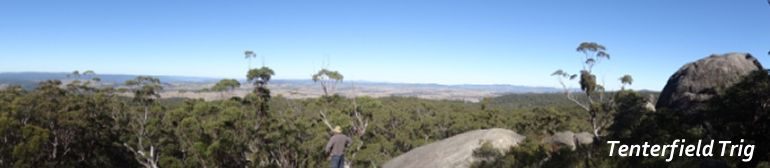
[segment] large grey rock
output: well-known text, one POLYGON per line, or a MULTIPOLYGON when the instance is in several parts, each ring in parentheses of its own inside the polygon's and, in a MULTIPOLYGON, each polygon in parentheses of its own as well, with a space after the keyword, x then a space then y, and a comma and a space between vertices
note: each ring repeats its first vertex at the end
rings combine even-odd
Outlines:
POLYGON ((747 53, 730 53, 722 55, 713 55, 682 66, 679 70, 670 77, 666 85, 660 95, 656 106, 657 109, 666 108, 675 111, 690 114, 703 108, 704 102, 727 88, 740 81, 742 77, 755 70, 759 70, 763 68, 756 58, 747 53))
POLYGON ((653 95, 649 95, 649 97, 647 99, 646 103, 644 104, 644 108, 649 111, 651 112, 655 112, 656 110, 655 105, 652 103, 655 103, 656 97, 653 95))
POLYGON ((571 131, 564 131, 562 132, 557 132, 550 136, 544 138, 543 141, 548 144, 558 145, 567 147, 573 150, 577 149, 577 145, 583 145, 593 143, 593 134, 587 132, 575 133, 571 131))
POLYGON ((594 135, 590 133, 586 132, 582 132, 575 134, 575 139, 577 140, 578 144, 582 144, 582 145, 586 144, 590 144, 593 143, 594 139, 594 135))
POLYGON ((507 129, 493 128, 494 129, 475 130, 456 135, 452 137, 432 143, 416 148, 389 161, 382 166, 385 168, 464 168, 468 167, 476 160, 472 155, 473 151, 481 146, 482 142, 488 141, 497 149, 506 150, 513 146, 517 146, 525 137, 507 129))

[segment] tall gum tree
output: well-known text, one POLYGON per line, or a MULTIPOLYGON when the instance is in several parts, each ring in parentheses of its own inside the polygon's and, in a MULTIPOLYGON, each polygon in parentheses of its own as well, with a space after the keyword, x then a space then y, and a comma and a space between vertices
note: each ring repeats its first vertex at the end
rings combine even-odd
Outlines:
MULTIPOLYGON (((576 52, 581 53, 583 58, 582 68, 578 74, 572 74, 560 69, 550 75, 555 76, 558 80, 563 89, 564 96, 576 104, 588 114, 589 118, 589 123, 591 124, 593 136, 597 141, 601 139, 602 134, 602 130, 606 129, 612 122, 612 110, 606 107, 611 107, 612 101, 604 98, 605 90, 604 86, 597 83, 596 76, 593 72, 593 68, 603 60, 610 60, 610 54, 606 52, 606 47, 596 42, 583 42, 578 45, 576 52), (579 76, 578 82, 582 93, 581 95, 575 95, 572 90, 565 81, 576 80, 579 76)), ((623 82, 624 86, 631 83, 630 74, 620 78, 623 82)))
POLYGON ((130 127, 134 133, 137 142, 134 144, 123 143, 123 145, 133 152, 137 161, 146 168, 158 168, 159 151, 152 139, 150 133, 147 128, 151 117, 150 108, 160 97, 159 91, 163 89, 158 78, 147 76, 139 76, 134 79, 126 81, 125 85, 131 88, 133 92, 133 102, 137 103, 144 109, 140 116, 132 116, 130 127))
POLYGON ((247 59, 248 59, 248 69, 252 69, 251 66, 252 66, 251 63, 252 58, 255 58, 256 56, 256 55, 253 51, 249 50, 245 50, 247 51, 244 51, 244 58, 247 59))
POLYGON ((334 71, 323 68, 323 69, 319 70, 316 74, 312 75, 312 79, 315 83, 319 83, 321 86, 324 93, 325 98, 326 97, 330 96, 330 93, 333 94, 335 90, 338 83, 341 83, 344 78, 344 76, 340 73, 338 71, 334 71))
POLYGON ((263 66, 263 67, 256 69, 250 69, 247 74, 247 80, 253 83, 255 87, 254 92, 258 97, 260 102, 259 103, 258 112, 261 116, 267 114, 268 107, 268 103, 271 97, 270 95, 270 91, 267 87, 268 82, 270 81, 272 76, 276 73, 268 67, 263 66))

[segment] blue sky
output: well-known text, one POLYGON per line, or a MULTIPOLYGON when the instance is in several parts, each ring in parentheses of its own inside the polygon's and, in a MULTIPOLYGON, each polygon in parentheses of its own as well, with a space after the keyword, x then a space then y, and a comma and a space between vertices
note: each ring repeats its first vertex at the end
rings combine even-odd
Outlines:
MULTIPOLYGON (((617 78, 629 73, 636 79, 632 88, 661 90, 670 75, 682 65, 713 53, 748 52, 759 58, 762 63, 769 64, 770 36, 770 6, 766 0, 655 0, 635 1, 599 0, 532 1, 452 0, 428 1, 373 0, 275 1, 155 1, 124 0, 66 1, 10 0, 0 2, 0 72, 35 71, 68 72, 74 70, 92 69, 99 73, 202 76, 211 77, 243 78, 248 65, 242 54, 244 50, 253 50, 265 59, 265 64, 275 70, 278 79, 303 79, 324 66, 341 71, 348 80, 360 80, 396 82, 456 84, 509 84, 539 86, 557 86, 555 79, 548 75, 558 68, 574 73, 580 69, 581 61, 574 48, 582 41, 596 41, 607 47, 613 59, 599 63, 595 70, 609 88, 619 88, 617 78)), ((253 61, 254 66, 261 65, 261 57, 253 61)))

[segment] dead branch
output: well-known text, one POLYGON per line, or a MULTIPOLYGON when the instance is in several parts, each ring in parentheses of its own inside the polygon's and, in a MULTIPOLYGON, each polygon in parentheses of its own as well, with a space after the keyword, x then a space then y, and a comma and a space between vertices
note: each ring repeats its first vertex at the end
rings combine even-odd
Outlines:
POLYGON ((329 122, 327 118, 327 116, 323 110, 319 111, 319 112, 321 116, 321 118, 324 124, 331 130, 333 130, 333 127, 329 122))

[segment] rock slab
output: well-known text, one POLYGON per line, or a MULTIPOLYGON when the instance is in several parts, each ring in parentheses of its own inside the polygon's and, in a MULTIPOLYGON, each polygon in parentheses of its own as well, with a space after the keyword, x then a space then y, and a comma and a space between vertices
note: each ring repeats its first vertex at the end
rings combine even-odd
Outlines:
POLYGON ((546 144, 552 144, 565 146, 575 151, 578 145, 584 145, 593 143, 593 134, 586 132, 575 133, 571 131, 563 131, 561 132, 557 132, 543 139, 546 144))
POLYGON ((468 168, 476 159, 472 156, 473 150, 479 148, 484 141, 488 141, 497 149, 506 150, 513 146, 516 146, 525 139, 525 136, 520 135, 511 130, 496 128, 486 129, 470 131, 460 134, 432 143, 416 148, 389 161, 382 166, 385 168, 468 168))

